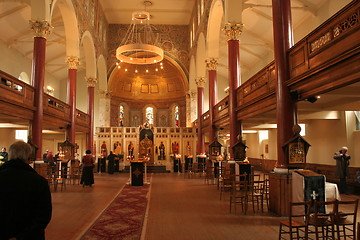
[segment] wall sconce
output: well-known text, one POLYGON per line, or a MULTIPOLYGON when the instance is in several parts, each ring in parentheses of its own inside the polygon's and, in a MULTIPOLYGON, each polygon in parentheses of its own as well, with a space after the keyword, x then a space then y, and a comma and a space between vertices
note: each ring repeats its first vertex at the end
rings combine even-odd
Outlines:
POLYGON ((52 96, 54 96, 54 93, 53 95, 54 91, 54 88, 50 87, 52 86, 47 86, 46 89, 46 93, 52 96))

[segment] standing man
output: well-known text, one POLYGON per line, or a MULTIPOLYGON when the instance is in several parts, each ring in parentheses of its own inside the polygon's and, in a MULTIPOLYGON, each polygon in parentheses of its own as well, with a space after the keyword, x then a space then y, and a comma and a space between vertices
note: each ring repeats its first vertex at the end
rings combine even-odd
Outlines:
POLYGON ((344 194, 347 191, 346 186, 346 177, 349 176, 349 171, 348 167, 349 165, 349 161, 351 157, 347 154, 348 148, 344 146, 339 150, 340 151, 335 153, 333 158, 336 160, 336 172, 337 178, 338 176, 340 180, 339 185, 339 189, 340 193, 344 194))
POLYGON ((32 151, 30 145, 22 141, 17 141, 10 146, 9 151, 9 156, 10 160, 2 165, 0 169, 0 239, 34 239, 41 240, 45 239, 45 229, 51 219, 52 211, 51 195, 47 180, 41 176, 28 164, 32 151))

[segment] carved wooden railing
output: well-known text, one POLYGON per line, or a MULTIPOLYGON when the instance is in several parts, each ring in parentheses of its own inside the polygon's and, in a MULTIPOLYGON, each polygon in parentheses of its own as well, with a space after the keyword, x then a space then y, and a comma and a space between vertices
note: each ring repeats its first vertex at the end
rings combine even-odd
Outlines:
POLYGON ((88 126, 90 125, 89 116, 89 115, 79 110, 76 110, 76 123, 83 126, 88 126))
POLYGON ((214 121, 217 126, 221 124, 222 120, 224 120, 228 117, 229 109, 229 97, 227 96, 214 106, 214 121))
POLYGON ((22 118, 31 119, 33 114, 34 109, 34 88, 22 81, 4 72, 0 71, 0 99, 4 104, 2 107, 2 113, 8 113, 14 116, 21 116, 22 118), (14 110, 15 106, 18 109, 14 110))
POLYGON ((44 93, 43 97, 44 109, 43 108, 44 114, 45 114, 58 118, 68 121, 70 119, 69 114, 70 116, 70 110, 69 105, 54 97, 45 93, 44 93))
POLYGON ((289 56, 290 78, 287 83, 292 89, 297 90, 302 99, 329 91, 352 83, 359 80, 360 74, 359 58, 360 48, 360 1, 354 1, 348 5, 325 22, 300 41, 293 47, 289 51, 289 56))

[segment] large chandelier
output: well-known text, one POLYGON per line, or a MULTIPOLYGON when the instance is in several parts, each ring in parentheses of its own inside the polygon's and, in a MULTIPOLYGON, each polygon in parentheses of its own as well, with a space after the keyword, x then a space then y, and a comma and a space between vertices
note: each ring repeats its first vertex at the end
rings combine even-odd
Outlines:
POLYGON ((143 11, 132 12, 132 22, 123 40, 119 46, 116 51, 116 56, 119 61, 131 64, 152 64, 157 63, 163 60, 164 56, 164 51, 158 46, 158 35, 153 31, 153 27, 149 24, 150 16, 149 12, 143 11))

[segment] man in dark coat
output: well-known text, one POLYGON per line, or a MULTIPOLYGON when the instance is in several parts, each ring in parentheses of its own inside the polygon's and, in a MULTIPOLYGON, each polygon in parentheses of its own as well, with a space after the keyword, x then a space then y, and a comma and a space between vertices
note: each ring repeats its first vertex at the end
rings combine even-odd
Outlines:
POLYGON ((348 149, 347 147, 343 147, 339 150, 340 151, 335 153, 333 158, 336 160, 336 172, 337 178, 338 176, 340 180, 339 185, 339 189, 340 193, 346 193, 346 177, 350 176, 349 175, 349 171, 348 167, 349 165, 349 161, 351 157, 347 154, 348 149))
POLYGON ((45 239, 45 229, 51 219, 52 212, 51 193, 46 179, 39 175, 28 163, 32 150, 29 144, 19 141, 12 144, 9 149, 9 161, 3 164, 0 169, 0 240, 9 239, 32 239, 40 240, 45 239))
POLYGON ((109 174, 113 174, 114 173, 114 169, 115 159, 117 156, 114 154, 113 153, 111 150, 110 153, 107 158, 108 162, 108 172, 109 174))

